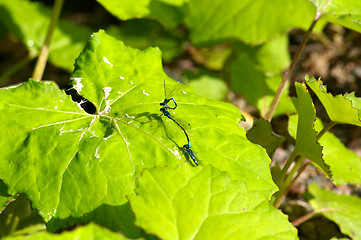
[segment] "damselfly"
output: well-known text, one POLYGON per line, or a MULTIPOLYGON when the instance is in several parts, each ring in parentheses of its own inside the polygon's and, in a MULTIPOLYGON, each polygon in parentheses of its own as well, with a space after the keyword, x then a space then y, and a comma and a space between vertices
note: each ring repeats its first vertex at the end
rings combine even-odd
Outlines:
POLYGON ((170 115, 169 109, 171 109, 173 110, 177 108, 177 104, 174 98, 169 96, 169 94, 167 98, 166 90, 165 81, 164 83, 164 87, 165 99, 159 104, 163 107, 159 108, 163 115, 170 119, 179 126, 184 133, 186 137, 187 141, 187 144, 183 146, 186 152, 189 156, 192 161, 191 162, 193 166, 197 166, 198 164, 198 160, 194 154, 190 147, 190 140, 188 135, 186 131, 182 125, 175 120, 171 114, 170 115), (174 106, 172 107, 167 104, 172 101, 174 104, 174 106))

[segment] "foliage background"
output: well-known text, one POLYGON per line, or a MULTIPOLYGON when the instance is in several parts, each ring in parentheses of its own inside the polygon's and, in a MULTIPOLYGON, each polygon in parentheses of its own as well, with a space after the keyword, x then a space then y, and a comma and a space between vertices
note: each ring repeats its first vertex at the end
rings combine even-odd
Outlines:
MULTIPOLYGON (((218 100, 231 102, 241 109, 248 119, 264 116, 281 79, 283 71, 286 69, 314 15, 314 5, 308 1, 296 1, 289 5, 285 4, 280 7, 267 1, 260 1, 251 8, 243 8, 237 5, 237 1, 230 1, 225 6, 223 1, 212 1, 212 6, 194 1, 144 1, 138 4, 102 5, 94 1, 65 1, 59 28, 54 34, 51 53, 43 79, 55 81, 61 87, 67 86, 75 59, 86 44, 91 33, 101 29, 132 47, 144 49, 150 46, 159 46, 162 52, 163 68, 168 75, 176 80, 182 78, 191 80, 197 94, 218 100), (248 27, 259 18, 267 19, 269 26, 248 27), (236 5, 240 8, 234 14, 230 14, 236 5), (261 16, 257 14, 261 8, 266 9, 261 16), (157 11, 161 7, 168 11, 157 11), (224 21, 224 16, 228 16, 228 21, 224 21), (135 17, 145 17, 138 19, 131 19, 135 17)), ((335 18, 335 14, 328 14, 323 19, 334 23, 319 22, 315 31, 306 47, 293 76, 293 80, 303 81, 305 73, 322 78, 332 95, 354 91, 359 97, 361 76, 360 71, 361 59, 359 25, 350 23, 347 18, 358 18, 357 5, 350 9, 344 0, 344 5, 338 4, 331 6, 342 8, 353 14, 335 18), (354 30, 344 28, 337 24, 349 27, 354 30)), ((1 0, 0 16, 1 40, 0 49, 2 62, 0 66, 1 86, 7 86, 26 81, 31 75, 46 27, 42 20, 48 18, 53 1, 34 1, 42 4, 36 7, 40 14, 32 14, 32 11, 21 12, 16 4, 1 0), (9 14, 6 9, 13 9, 12 21, 8 21, 9 14)), ((292 86, 286 90, 276 111, 276 117, 272 122, 274 131, 287 137, 286 144, 277 149, 273 157, 273 164, 284 161, 283 156, 290 153, 294 143, 288 130, 284 115, 297 112, 287 94, 296 95, 296 89, 292 86)), ((310 167, 291 190, 290 199, 308 199, 302 195, 310 183, 316 182, 321 186, 350 194, 360 194, 359 188, 352 186, 333 186, 317 169, 310 167)), ((343 236, 335 224, 321 216, 299 226, 299 237, 310 238, 327 239, 331 236, 343 236), (318 224, 326 224, 331 231, 324 232, 314 230, 318 224)), ((356 152, 361 152, 358 127, 350 125, 337 125, 331 130, 344 144, 356 152)), ((308 210, 292 203, 284 206, 284 212, 289 213, 291 220, 303 215, 308 210)), ((28 221, 33 223, 42 221, 36 212, 25 207, 24 224, 28 221)), ((315 96, 314 101, 318 117, 327 121, 328 115, 315 96)), ((353 155, 347 157, 359 162, 359 157, 353 155)), ((312 207, 317 208, 315 203, 311 203, 312 207)), ((315 195, 318 190, 312 189, 315 195)), ((341 184, 350 182, 346 180, 341 184)))

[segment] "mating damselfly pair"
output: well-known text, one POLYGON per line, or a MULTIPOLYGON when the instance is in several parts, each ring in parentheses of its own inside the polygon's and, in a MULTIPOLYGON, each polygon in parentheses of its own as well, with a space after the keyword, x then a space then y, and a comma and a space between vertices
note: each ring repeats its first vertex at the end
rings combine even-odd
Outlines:
MULTIPOLYGON (((184 127, 170 114, 169 109, 173 110, 177 108, 177 104, 174 98, 170 97, 177 92, 181 88, 177 88, 179 89, 171 91, 167 96, 167 89, 166 91, 165 80, 164 82, 164 92, 165 96, 164 100, 159 104, 163 107, 159 108, 163 115, 171 120, 181 128, 185 135, 187 140, 187 144, 183 145, 183 147, 185 151, 188 155, 190 163, 194 166, 198 166, 199 161, 192 150, 190 141, 189 136, 186 131, 184 127), (172 101, 175 105, 173 107, 167 104, 171 103, 172 101)), ((183 85, 178 85, 181 86, 183 85)))

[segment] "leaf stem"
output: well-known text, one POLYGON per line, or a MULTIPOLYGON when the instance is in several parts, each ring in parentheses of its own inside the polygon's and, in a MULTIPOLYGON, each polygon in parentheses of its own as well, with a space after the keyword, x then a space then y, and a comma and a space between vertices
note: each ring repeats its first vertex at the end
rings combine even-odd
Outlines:
POLYGON ((332 121, 330 122, 321 130, 316 137, 316 141, 317 141, 328 131, 335 125, 338 123, 336 122, 332 121))
MULTIPOLYGON (((295 173, 301 166, 303 162, 304 158, 299 156, 300 155, 295 154, 294 150, 291 155, 281 172, 279 180, 278 179, 279 185, 279 189, 281 189, 275 194, 274 205, 277 209, 293 185, 300 175, 310 163, 310 160, 307 160, 307 161, 298 172, 295 178, 292 177, 295 173), (297 161, 295 165, 291 171, 287 176, 285 180, 282 180, 284 179, 288 169, 293 161, 297 161)), ((327 124, 317 136, 316 141, 320 138, 330 129, 335 125, 338 123, 336 122, 332 121, 327 124)))
POLYGON ((290 156, 282 170, 280 176, 278 180, 279 183, 282 184, 283 180, 285 177, 287 172, 293 161, 297 160, 299 156, 297 155, 295 151, 293 151, 290 156))
POLYGON ((308 161, 300 168, 303 162, 304 162, 304 158, 303 157, 298 159, 294 167, 289 174, 286 179, 283 183, 280 189, 279 193, 277 193, 276 198, 274 205, 277 209, 278 208, 289 191, 300 175, 310 163, 310 160, 306 160, 308 161), (296 176, 293 179, 293 176, 296 171, 298 171, 296 176))
MULTIPOLYGON (((315 26, 321 15, 323 9, 325 5, 320 9, 318 10, 314 19, 308 30, 305 34, 303 39, 296 52, 292 59, 292 61, 288 69, 287 69, 279 86, 268 111, 264 117, 265 120, 271 121, 274 113, 275 109, 276 108, 282 93, 286 85, 286 83, 290 78, 292 75, 295 66, 312 32, 315 26)), ((325 2, 327 3, 329 0, 325 2)))
POLYGON ((45 68, 49 53, 49 48, 52 36, 58 20, 59 18, 62 7, 64 0, 55 0, 54 6, 50 22, 45 38, 44 43, 39 54, 39 55, 33 74, 33 78, 37 81, 41 81, 45 68))
POLYGON ((308 213, 293 221, 292 220, 292 225, 296 227, 297 226, 310 219, 311 218, 315 215, 322 212, 333 211, 332 209, 324 208, 314 211, 308 213))

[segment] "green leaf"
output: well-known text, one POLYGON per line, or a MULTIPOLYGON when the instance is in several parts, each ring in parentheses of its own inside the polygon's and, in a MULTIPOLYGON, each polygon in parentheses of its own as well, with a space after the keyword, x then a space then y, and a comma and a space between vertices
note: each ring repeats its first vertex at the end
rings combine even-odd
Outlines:
POLYGON ((291 62, 289 50, 288 51, 289 46, 288 35, 282 35, 272 39, 266 43, 259 46, 251 46, 240 43, 235 45, 235 50, 246 53, 252 61, 257 69, 261 70, 266 75, 271 76, 276 74, 281 73, 288 67, 291 62))
MULTIPOLYGON (((237 44, 236 49, 240 54, 231 66, 231 88, 246 97, 249 103, 256 107, 260 111, 261 115, 265 115, 273 99, 279 85, 282 80, 282 76, 281 72, 290 64, 290 57, 288 51, 288 41, 286 35, 275 39, 264 45, 256 47, 252 47, 242 44, 237 44)), ((282 94, 280 101, 275 111, 275 115, 295 112, 294 108, 288 96, 288 87, 286 86, 285 90, 282 94)))
POLYGON ((340 195, 320 188, 315 184, 309 185, 309 191, 315 198, 309 201, 314 210, 322 210, 321 214, 338 224, 342 233, 346 234, 354 240, 361 239, 361 198, 354 196, 340 195))
POLYGON ((183 165, 173 169, 161 168, 145 170, 136 188, 136 195, 129 196, 130 203, 136 215, 136 224, 142 227, 145 231, 156 235, 162 239, 297 239, 297 231, 288 221, 286 216, 276 209, 261 195, 254 191, 248 189, 246 184, 233 181, 224 173, 212 167, 206 167, 190 168, 183 165))
MULTIPOLYGON (((131 212, 125 196, 133 192, 136 180, 144 168, 168 166, 173 167, 187 160, 182 150, 182 146, 187 143, 187 139, 179 127, 169 119, 160 116, 160 103, 164 98, 164 81, 167 87, 177 84, 163 72, 159 49, 149 48, 143 51, 127 47, 121 42, 100 31, 93 35, 75 63, 75 70, 72 76, 74 87, 81 95, 93 103, 97 110, 95 114, 87 114, 53 83, 29 81, 28 83, 6 88, 0 90, 0 140, 0 148, 2 152, 0 159, 0 176, 8 186, 10 195, 19 192, 25 193, 44 219, 49 230, 53 231, 78 222, 94 221, 115 230, 121 230, 126 236, 139 237, 140 231, 133 226, 134 217, 131 212)), ((232 178, 246 183, 250 190, 256 190, 268 198, 276 191, 277 187, 272 181, 269 169, 270 160, 263 149, 247 140, 243 129, 237 124, 243 117, 237 108, 227 103, 205 99, 188 92, 181 91, 174 97, 178 105, 177 109, 170 112, 173 116, 183 118, 191 124, 191 129, 187 130, 192 146, 202 165, 212 165, 223 171, 227 171, 232 178)))
POLYGON ((222 71, 229 58, 230 58, 233 50, 229 43, 223 43, 208 47, 204 47, 196 49, 193 47, 189 49, 192 53, 192 57, 196 64, 203 66, 207 69, 213 71, 222 71))
POLYGON ((321 83, 323 82, 312 77, 311 80, 307 74, 306 76, 306 82, 308 86, 309 86, 319 99, 324 107, 331 121, 338 123, 345 124, 350 124, 358 126, 361 126, 360 116, 359 113, 361 105, 361 99, 355 97, 354 94, 349 94, 333 96, 329 93, 327 93, 327 87, 321 83))
MULTIPOLYGON (((330 167, 332 174, 333 181, 336 185, 351 184, 349 183, 357 184, 361 184, 361 158, 356 154, 348 149, 341 141, 330 132, 326 132, 319 140, 319 142, 323 148, 322 152, 323 154, 323 158, 330 167)), ((318 119, 315 123, 315 128, 319 133, 323 128, 323 123, 318 119)))
POLYGON ((14 200, 16 196, 11 196, 8 194, 7 187, 1 179, 0 180, 0 213, 2 212, 4 208, 10 201, 14 200))
POLYGON ((144 49, 150 46, 155 46, 159 47, 162 51, 162 57, 163 61, 168 62, 181 55, 182 51, 181 47, 184 41, 181 35, 171 32, 166 32, 162 25, 156 21, 152 20, 142 19, 135 20, 130 20, 123 23, 119 26, 111 26, 107 29, 107 33, 113 36, 122 41, 127 45, 135 48, 144 49))
POLYGON ((241 2, 237 0, 204 0, 200 2, 199 0, 189 0, 188 11, 185 22, 190 30, 190 37, 193 43, 197 45, 213 44, 214 43, 232 39, 236 39, 246 43, 257 44, 265 42, 278 35, 285 34, 290 28, 300 28, 307 29, 310 25, 316 13, 316 8, 311 2, 306 0, 286 1, 279 0, 275 1, 260 0, 262 1, 245 0, 241 2))
POLYGON ((30 204, 25 195, 21 194, 19 194, 14 201, 10 202, 2 212, 1 211, 0 218, 0 237, 3 237, 13 233, 17 228, 20 221, 25 219, 29 217, 31 213, 31 208, 30 204))
MULTIPOLYGON (((333 181, 336 185, 341 185, 350 183, 359 184, 361 183, 361 178, 360 174, 361 170, 361 158, 351 151, 336 137, 330 132, 326 132, 318 141, 322 145, 322 150, 323 158, 327 165, 329 165, 332 173, 332 177, 333 181)), ((288 126, 291 136, 296 136, 297 122, 298 116, 294 115, 289 117, 289 124, 288 126)), ((323 125, 320 119, 316 119, 314 126, 315 130, 319 132, 323 129, 323 125)))
MULTIPOLYGON (((38 2, 32 2, 25 0, 16 0, 10 1, 4 0, 0 0, 0 20, 28 49, 31 55, 38 54, 43 44, 48 26, 50 22, 51 10, 38 2)), ((79 26, 69 21, 64 20, 60 20, 53 34, 50 49, 49 61, 55 65, 70 71, 73 69, 73 64, 76 57, 78 56, 85 44, 84 44, 91 32, 90 28, 83 26, 79 26)))
MULTIPOLYGON (((100 31, 89 43, 89 46, 85 49, 75 64, 75 70, 72 76, 75 86, 83 96, 90 100, 99 109, 103 109, 100 112, 124 124, 146 129, 146 134, 166 140, 160 147, 156 141, 156 148, 164 149, 164 145, 168 146, 168 149, 172 149, 173 157, 186 140, 184 135, 176 125, 169 121, 165 122, 166 128, 162 127, 163 123, 159 123, 159 104, 164 98, 164 80, 167 87, 176 85, 163 71, 160 59, 160 53, 158 49, 149 48, 143 52, 131 49, 100 31), (109 86, 112 89, 106 99, 104 92, 109 86), (109 105, 118 111, 112 111, 107 115, 109 105), (94 61, 97 70, 88 61, 94 61), (170 144, 169 138, 179 144, 170 144), (120 96, 129 92, 125 98, 120 96), (115 46, 115 49, 109 49, 109 46, 115 46), (162 134, 158 128, 163 128, 162 134), (82 86, 81 91, 78 86, 82 86)), ((180 107, 172 113, 177 117, 184 118, 193 128, 187 132, 200 160, 213 165, 220 169, 227 171, 232 177, 249 182, 249 187, 264 191, 267 196, 276 189, 270 177, 268 166, 270 161, 262 149, 251 143, 246 139, 244 130, 237 124, 243 117, 236 107, 222 102, 208 100, 186 92, 180 92, 175 98, 180 107), (256 183, 251 179, 260 175, 260 183, 256 183), (240 155, 243 160, 241 164, 233 159, 240 161, 240 155)), ((135 152, 143 146, 143 139, 140 146, 133 145, 135 152)), ((178 155, 174 164, 179 163, 178 155)), ((139 157, 144 158, 143 150, 139 157)), ((155 165, 163 165, 163 161, 155 165)), ((152 152, 149 158, 153 158, 152 152)), ((142 163, 141 168, 145 167, 142 163)))
POLYGON ((128 0, 124 0, 120 1, 116 0, 96 0, 101 4, 112 14, 118 18, 122 20, 129 20, 129 19, 145 17, 155 19, 161 22, 164 26, 168 28, 172 28, 180 24, 184 17, 182 6, 189 0, 144 0, 138 1, 134 5, 134 1, 128 0))
MULTIPOLYGON (((361 1, 345 0, 332 0, 326 5, 322 12, 321 18, 326 21, 346 27, 352 29, 356 31, 361 32, 361 26, 360 22, 361 18, 361 1)), ((322 7, 325 1, 326 0, 319 0, 314 2, 318 8, 322 7)))
POLYGON ((252 142, 258 144, 264 148, 265 148, 269 156, 273 156, 272 155, 277 148, 284 142, 285 139, 286 138, 273 132, 272 129, 271 125, 269 121, 262 119, 258 119, 260 120, 255 120, 252 127, 247 133, 247 138, 252 142))
POLYGON ((322 148, 320 144, 316 141, 317 134, 313 126, 316 117, 315 110, 311 97, 308 92, 305 84, 296 82, 295 84, 297 95, 297 99, 296 97, 292 98, 292 102, 297 110, 299 117, 297 126, 297 130, 295 147, 294 152, 310 160, 323 170, 323 172, 330 178, 332 177, 329 167, 324 161, 322 157, 322 148))
POLYGON ((189 71, 185 72, 185 78, 190 81, 191 81, 191 84, 194 88, 196 94, 205 97, 209 99, 219 100, 223 100, 225 99, 228 92, 227 86, 225 82, 217 75, 205 70, 201 69, 198 70, 200 71, 196 74, 189 71))
POLYGON ((93 223, 87 224, 89 225, 78 227, 72 231, 65 231, 60 234, 55 234, 47 232, 41 232, 34 234, 30 235, 18 236, 11 236, 3 239, 6 240, 25 240, 32 239, 36 240, 40 239, 45 240, 49 239, 50 240, 56 239, 69 240, 76 240, 80 239, 95 240, 125 240, 129 239, 117 233, 112 232, 93 223))

